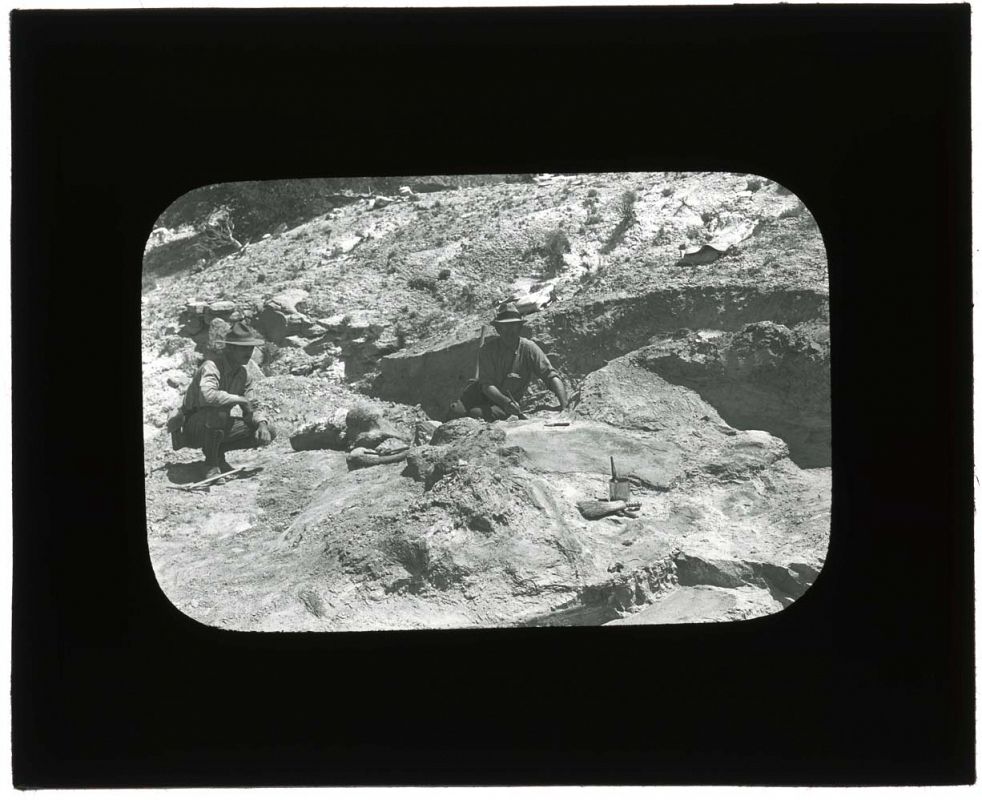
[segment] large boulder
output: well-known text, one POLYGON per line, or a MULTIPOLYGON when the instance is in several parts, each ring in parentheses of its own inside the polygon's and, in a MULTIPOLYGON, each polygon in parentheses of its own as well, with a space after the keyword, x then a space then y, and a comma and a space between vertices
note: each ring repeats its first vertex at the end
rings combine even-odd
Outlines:
POLYGON ((266 305, 254 321, 255 326, 265 339, 279 345, 284 343, 287 337, 305 334, 309 332, 312 322, 308 316, 297 312, 289 313, 274 306, 266 305))

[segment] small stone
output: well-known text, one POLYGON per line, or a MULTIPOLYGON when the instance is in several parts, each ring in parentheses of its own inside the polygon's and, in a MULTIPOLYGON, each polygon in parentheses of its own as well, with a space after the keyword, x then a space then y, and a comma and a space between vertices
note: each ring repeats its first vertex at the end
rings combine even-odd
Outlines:
POLYGON ((309 297, 309 293, 303 289, 293 288, 279 293, 274 296, 267 302, 267 306, 289 314, 303 313, 306 309, 306 302, 309 297))
POLYGON ((339 331, 344 327, 345 319, 345 315, 343 314, 337 314, 327 318, 323 318, 316 320, 316 323, 328 331, 339 331))

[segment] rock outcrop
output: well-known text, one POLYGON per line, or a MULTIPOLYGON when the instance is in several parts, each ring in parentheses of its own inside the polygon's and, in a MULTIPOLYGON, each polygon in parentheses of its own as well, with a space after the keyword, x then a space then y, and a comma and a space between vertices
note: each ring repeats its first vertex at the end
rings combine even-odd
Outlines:
MULTIPOLYGON (((669 335, 680 329, 710 329, 736 331, 751 322, 772 321, 788 326, 814 320, 828 320, 828 297, 824 292, 791 290, 765 291, 743 286, 704 287, 667 289, 638 296, 613 297, 603 300, 551 307, 527 319, 526 336, 541 346, 559 368, 573 377, 587 375, 613 359, 647 345, 653 337, 669 335)), ((418 403, 435 419, 444 419, 449 406, 475 372, 481 324, 475 323, 439 340, 383 357, 374 390, 378 396, 401 402, 418 403)))
POLYGON ((802 467, 818 467, 831 465, 831 423, 829 351, 826 327, 824 341, 816 341, 806 332, 768 321, 748 324, 735 333, 695 332, 680 339, 663 340, 638 352, 639 363, 670 381, 695 389, 732 427, 766 429, 787 442, 793 459, 802 467))
POLYGON ((467 418, 440 425, 429 444, 410 448, 406 465, 380 464, 339 476, 296 519, 284 536, 291 549, 325 561, 327 571, 357 576, 368 605, 329 617, 333 628, 413 627, 433 619, 452 619, 454 625, 543 625, 605 622, 658 606, 637 622, 667 621, 673 612, 698 616, 705 592, 686 600, 689 587, 735 591, 708 604, 728 619, 784 607, 804 592, 821 569, 828 539, 828 470, 801 470, 787 458, 787 445, 765 432, 732 430, 694 391, 669 383, 644 367, 632 354, 589 376, 575 420, 567 427, 546 427, 542 419, 489 424, 467 418), (611 454, 634 485, 633 498, 642 502, 638 519, 583 520, 576 508, 578 499, 604 497, 611 454), (659 424, 646 406, 635 402, 639 396, 647 397, 659 424))

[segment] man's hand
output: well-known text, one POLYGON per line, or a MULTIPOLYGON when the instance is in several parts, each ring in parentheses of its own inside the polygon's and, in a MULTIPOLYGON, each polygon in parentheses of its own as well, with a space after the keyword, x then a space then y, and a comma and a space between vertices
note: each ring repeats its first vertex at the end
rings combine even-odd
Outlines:
POLYGON ((256 438, 260 444, 264 446, 269 444, 272 440, 272 438, 267 426, 266 422, 259 422, 256 432, 256 438))
POLYGON ((485 396, 501 409, 505 410, 521 419, 527 419, 527 417, 522 411, 518 403, 511 399, 511 397, 505 394, 494 385, 488 385, 483 388, 485 396))

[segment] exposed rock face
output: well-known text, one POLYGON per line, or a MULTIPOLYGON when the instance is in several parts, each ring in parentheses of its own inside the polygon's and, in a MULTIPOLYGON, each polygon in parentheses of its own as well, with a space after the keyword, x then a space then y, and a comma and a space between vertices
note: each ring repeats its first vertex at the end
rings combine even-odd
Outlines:
MULTIPOLYGON (((666 335, 683 328, 706 328, 734 331, 751 322, 768 320, 787 325, 828 317, 827 294, 805 290, 762 291, 740 286, 703 286, 652 292, 641 296, 616 297, 584 304, 574 303, 551 307, 527 319, 525 336, 536 342, 547 353, 554 353, 553 364, 571 376, 582 376, 600 368, 610 360, 647 345, 652 337, 666 335)), ((420 403, 431 417, 444 420, 449 406, 474 374, 479 344, 479 324, 442 340, 412 351, 401 351, 380 359, 381 372, 373 388, 378 396, 401 402, 420 403)))
POLYGON ((741 585, 736 588, 723 588, 701 585, 697 586, 683 586, 656 599, 651 605, 635 614, 608 622, 609 625, 671 624, 711 622, 746 619, 778 612, 784 607, 767 590, 751 586, 741 585))
POLYGON ((374 386, 375 393, 380 397, 402 402, 411 395, 423 406, 429 416, 439 420, 445 420, 451 403, 458 398, 469 380, 474 377, 479 351, 479 338, 475 333, 474 338, 463 341, 454 341, 436 346, 432 349, 413 354, 403 353, 394 354, 381 359, 381 373, 374 386))
POLYGON ((716 410, 693 392, 679 392, 657 374, 638 368, 635 358, 628 356, 612 361, 604 368, 589 375, 581 386, 580 401, 576 408, 576 414, 618 427, 638 430, 659 431, 696 419, 719 426, 724 424, 716 410))
POLYGON ((638 362, 668 380, 692 388, 714 406, 728 423, 739 428, 758 428, 770 431, 788 443, 792 458, 803 467, 829 466, 831 462, 830 439, 831 423, 829 353, 827 342, 819 343, 806 334, 772 322, 747 324, 737 332, 712 335, 694 333, 680 340, 664 340, 639 352, 638 362))
MULTIPOLYGON (((665 382, 631 355, 591 375, 576 420, 567 428, 548 428, 538 419, 490 424, 467 418, 440 425, 429 444, 410 448, 406 465, 379 463, 336 477, 285 532, 290 549, 354 580, 371 600, 367 605, 324 614, 325 625, 334 628, 412 627, 419 625, 570 624, 603 622, 657 606, 639 624, 714 613, 730 619, 782 608, 805 591, 821 568, 827 543, 829 471, 802 471, 787 458, 787 445, 765 432, 730 429, 692 390, 665 382), (586 521, 576 511, 577 500, 604 497, 611 454, 635 485, 633 496, 643 504, 639 519, 586 521), (648 408, 633 402, 641 392, 658 412, 656 425, 648 408), (690 587, 712 589, 687 598, 690 587), (607 406, 594 399, 601 391, 607 395, 607 406)), ((318 589, 326 597, 338 582, 332 578, 318 589)))

